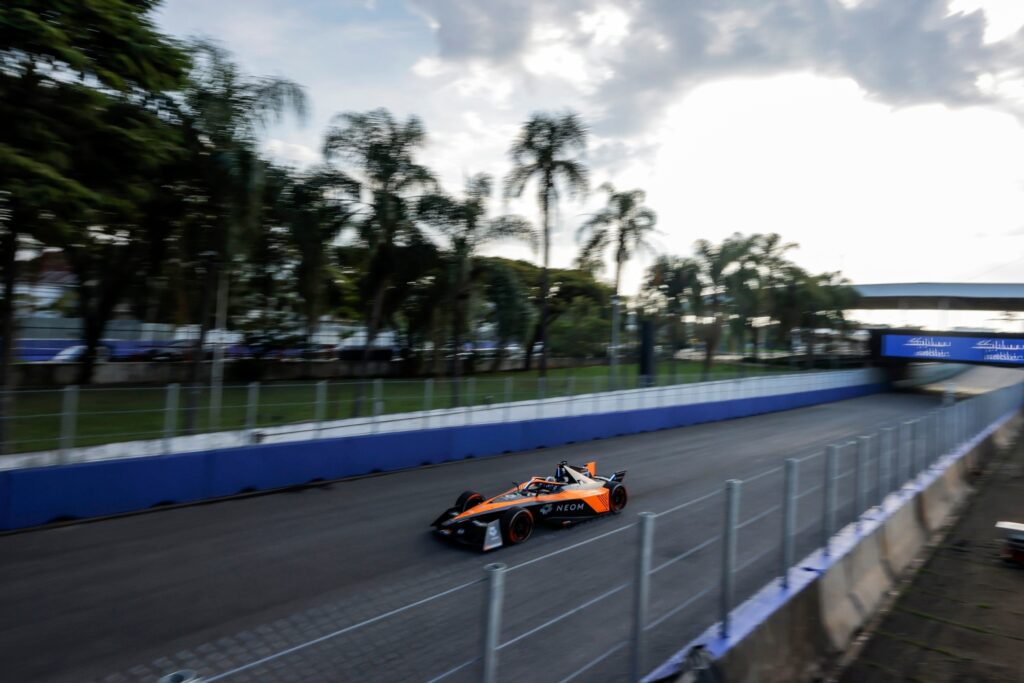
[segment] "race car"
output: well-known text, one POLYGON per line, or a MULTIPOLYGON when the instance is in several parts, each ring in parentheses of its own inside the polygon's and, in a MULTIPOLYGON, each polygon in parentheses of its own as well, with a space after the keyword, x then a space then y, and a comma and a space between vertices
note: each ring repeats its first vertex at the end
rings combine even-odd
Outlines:
POLYGON ((474 491, 464 491, 453 505, 431 524, 439 536, 477 547, 484 551, 525 542, 531 535, 536 523, 563 526, 609 514, 619 514, 628 502, 628 492, 622 483, 626 470, 616 472, 609 477, 597 476, 595 462, 589 462, 584 465, 571 465, 563 460, 557 467, 554 476, 536 477, 489 499, 474 491))

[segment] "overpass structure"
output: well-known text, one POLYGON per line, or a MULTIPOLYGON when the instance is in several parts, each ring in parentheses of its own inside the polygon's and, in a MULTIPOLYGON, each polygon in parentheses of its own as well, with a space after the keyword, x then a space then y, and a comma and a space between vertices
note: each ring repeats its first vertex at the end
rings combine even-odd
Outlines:
POLYGON ((1024 284, 1012 283, 888 283, 853 285, 860 297, 857 309, 870 310, 950 310, 973 311, 1024 311, 1024 284))

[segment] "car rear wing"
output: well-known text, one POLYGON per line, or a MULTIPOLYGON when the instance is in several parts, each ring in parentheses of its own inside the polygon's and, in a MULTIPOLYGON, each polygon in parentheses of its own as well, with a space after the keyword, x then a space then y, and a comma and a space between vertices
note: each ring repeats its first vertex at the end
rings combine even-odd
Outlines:
POLYGON ((620 470, 622 471, 617 471, 609 477, 608 477, 607 481, 622 482, 627 472, 626 470, 620 470))

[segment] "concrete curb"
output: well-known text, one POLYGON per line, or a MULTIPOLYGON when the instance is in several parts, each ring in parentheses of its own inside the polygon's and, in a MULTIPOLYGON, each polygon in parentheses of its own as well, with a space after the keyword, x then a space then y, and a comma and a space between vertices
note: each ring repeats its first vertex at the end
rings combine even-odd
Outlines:
POLYGON ((695 645, 703 645, 714 660, 724 682, 783 683, 814 680, 851 644, 856 635, 879 608, 901 574, 971 492, 966 478, 984 453, 1007 443, 1019 426, 1018 410, 1000 416, 978 435, 942 458, 860 521, 844 528, 832 539, 830 556, 816 550, 789 571, 789 590, 781 588, 773 581, 731 612, 732 634, 722 639, 717 623, 643 679, 645 683, 673 680, 682 673, 686 655, 695 645))

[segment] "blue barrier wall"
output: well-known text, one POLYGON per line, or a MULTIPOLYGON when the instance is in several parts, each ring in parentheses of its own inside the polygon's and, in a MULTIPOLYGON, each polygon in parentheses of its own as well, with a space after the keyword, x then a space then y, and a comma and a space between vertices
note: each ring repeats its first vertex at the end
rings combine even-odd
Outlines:
POLYGON ((885 385, 875 384, 774 396, 576 416, 529 420, 514 423, 464 426, 266 445, 0 472, 0 530, 26 528, 59 520, 94 517, 141 510, 160 504, 192 502, 250 491, 266 490, 462 459, 520 451, 761 414, 857 397, 885 390, 885 385))

